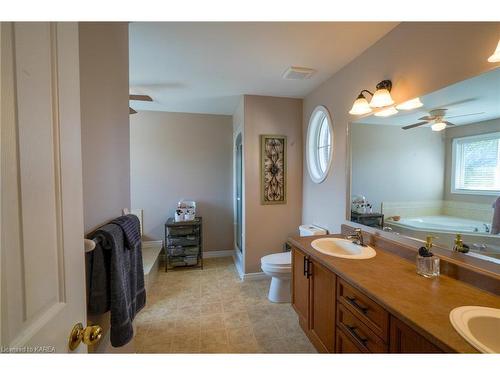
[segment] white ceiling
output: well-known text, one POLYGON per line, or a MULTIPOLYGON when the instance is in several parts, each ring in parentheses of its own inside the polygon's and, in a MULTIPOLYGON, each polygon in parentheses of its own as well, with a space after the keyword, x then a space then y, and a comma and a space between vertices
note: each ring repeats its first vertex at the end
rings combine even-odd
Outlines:
POLYGON ((456 125, 464 125, 493 119, 500 118, 500 67, 470 79, 459 82, 424 96, 420 98, 424 106, 420 108, 410 111, 401 111, 397 114, 386 118, 373 116, 366 117, 355 122, 355 123, 401 126, 401 127, 419 122, 419 118, 427 115, 429 110, 444 108, 448 109, 444 118, 456 125), (479 113, 480 114, 453 118, 450 117, 473 113, 479 113))
POLYGON ((148 94, 154 99, 153 103, 131 101, 132 108, 139 110, 224 114, 233 114, 241 94, 248 94, 293 97, 303 97, 364 51, 398 24, 393 22, 379 22, 277 23, 183 23, 167 22, 155 23, 139 22, 130 24, 130 92, 136 94, 148 94), (317 72, 308 80, 286 80, 281 77, 284 71, 291 66, 313 67, 317 72))

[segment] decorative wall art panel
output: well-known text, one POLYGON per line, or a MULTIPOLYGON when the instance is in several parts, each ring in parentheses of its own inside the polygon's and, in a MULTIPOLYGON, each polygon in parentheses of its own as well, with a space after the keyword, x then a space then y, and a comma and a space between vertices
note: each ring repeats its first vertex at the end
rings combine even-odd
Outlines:
POLYGON ((261 204, 265 205, 270 204, 286 204, 286 136, 272 135, 260 135, 261 155, 261 204))

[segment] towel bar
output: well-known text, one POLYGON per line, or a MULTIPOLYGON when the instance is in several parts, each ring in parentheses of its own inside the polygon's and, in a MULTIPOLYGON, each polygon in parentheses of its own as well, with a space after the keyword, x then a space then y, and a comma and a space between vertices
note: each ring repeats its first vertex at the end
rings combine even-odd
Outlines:
POLYGON ((94 250, 98 242, 99 243, 101 240, 101 238, 97 237, 92 240, 93 239, 84 239, 84 244, 85 252, 90 252, 94 250))

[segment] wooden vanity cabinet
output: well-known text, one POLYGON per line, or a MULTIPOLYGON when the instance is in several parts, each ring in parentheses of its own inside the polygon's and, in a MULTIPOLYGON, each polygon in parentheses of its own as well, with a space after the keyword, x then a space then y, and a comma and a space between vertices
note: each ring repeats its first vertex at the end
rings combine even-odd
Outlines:
POLYGON ((336 275, 323 266, 318 263, 313 261, 302 252, 296 248, 292 248, 292 305, 297 313, 299 318, 300 325, 307 335, 317 350, 324 353, 333 353, 335 349, 335 295, 336 275))
POLYGON ((309 278, 307 274, 308 259, 305 254, 296 248, 292 248, 292 305, 298 316, 300 325, 307 334, 309 327, 309 293, 310 285, 309 278))
POLYGON ((309 266, 308 270, 310 279, 310 284, 309 337, 319 352, 335 353, 335 321, 336 299, 335 291, 336 281, 336 275, 323 266, 316 262, 309 260, 309 266))
POLYGON ((358 289, 315 260, 299 249, 292 247, 292 305, 297 313, 300 325, 317 350, 324 353, 442 353, 442 351, 413 329, 387 312, 384 308, 358 289))
POLYGON ((431 343, 421 335, 400 320, 392 316, 391 315, 390 330, 390 353, 443 353, 443 351, 431 343))

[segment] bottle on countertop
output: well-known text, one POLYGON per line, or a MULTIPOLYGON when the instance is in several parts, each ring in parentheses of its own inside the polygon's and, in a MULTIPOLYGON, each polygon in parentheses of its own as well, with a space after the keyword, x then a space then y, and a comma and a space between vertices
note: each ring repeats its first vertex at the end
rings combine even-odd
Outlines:
POLYGON ((417 257, 416 261, 417 269, 418 274, 428 278, 433 278, 439 276, 440 272, 440 259, 431 252, 433 236, 426 236, 426 245, 419 248, 417 257))

